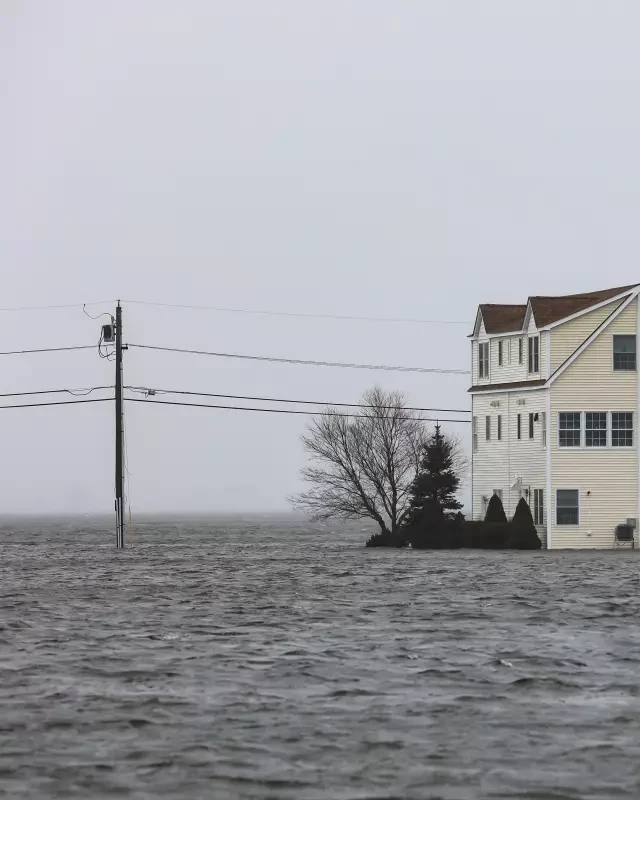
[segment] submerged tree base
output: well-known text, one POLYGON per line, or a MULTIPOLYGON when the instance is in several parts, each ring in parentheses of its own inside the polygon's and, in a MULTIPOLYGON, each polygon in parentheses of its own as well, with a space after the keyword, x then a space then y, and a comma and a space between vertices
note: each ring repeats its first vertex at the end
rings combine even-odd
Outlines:
POLYGON ((408 543, 405 537, 401 534, 388 531, 382 531, 382 532, 374 534, 367 540, 366 547, 384 547, 401 548, 408 547, 408 543))

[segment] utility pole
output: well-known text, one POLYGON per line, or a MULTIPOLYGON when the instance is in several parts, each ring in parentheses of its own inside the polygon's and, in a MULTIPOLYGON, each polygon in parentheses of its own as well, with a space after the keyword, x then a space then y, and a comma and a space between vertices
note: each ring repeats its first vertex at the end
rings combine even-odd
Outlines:
POLYGON ((116 352, 115 397, 115 504, 117 527, 117 548, 124 548, 124 476, 123 453, 123 395, 122 358, 123 349, 122 342, 122 311, 119 299, 116 310, 115 336, 116 352))

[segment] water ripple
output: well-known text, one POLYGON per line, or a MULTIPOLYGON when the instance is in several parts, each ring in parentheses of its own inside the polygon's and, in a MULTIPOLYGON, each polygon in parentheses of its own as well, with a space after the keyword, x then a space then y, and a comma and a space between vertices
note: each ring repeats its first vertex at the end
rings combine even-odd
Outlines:
POLYGON ((105 520, 5 521, 0 526, 0 705, 0 795, 6 798, 172 798, 289 797, 430 798, 590 798, 640 796, 640 590, 636 553, 496 554, 364 550, 365 525, 315 526, 288 517, 249 519, 148 519, 135 527, 135 548, 116 554, 109 524, 105 520))

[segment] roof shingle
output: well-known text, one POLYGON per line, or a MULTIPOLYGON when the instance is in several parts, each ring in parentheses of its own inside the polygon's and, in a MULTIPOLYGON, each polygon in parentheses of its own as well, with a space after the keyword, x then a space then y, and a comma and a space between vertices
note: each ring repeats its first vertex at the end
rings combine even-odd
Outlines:
POLYGON ((592 292, 555 297, 535 296, 530 298, 534 318, 537 328, 556 322, 582 310, 596 305, 619 294, 628 291, 631 287, 627 286, 592 292))
POLYGON ((526 305, 514 305, 482 304, 480 307, 486 331, 488 334, 516 331, 522 328, 523 323, 526 310, 526 305))
MULTIPOLYGON (((536 326, 540 328, 568 317, 580 311, 598 304, 630 290, 636 285, 625 286, 586 293, 571 294, 563 296, 533 296, 529 298, 536 326)), ((510 304, 481 304, 479 307, 483 318, 485 329, 488 334, 497 334, 521 331, 523 327, 527 306, 510 304)))

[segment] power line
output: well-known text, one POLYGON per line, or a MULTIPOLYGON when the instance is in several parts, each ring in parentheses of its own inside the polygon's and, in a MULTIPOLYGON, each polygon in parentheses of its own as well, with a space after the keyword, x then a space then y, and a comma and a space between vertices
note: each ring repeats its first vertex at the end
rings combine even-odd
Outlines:
MULTIPOLYGON (((341 413, 334 413, 294 410, 288 410, 265 408, 232 406, 198 403, 187 403, 175 401, 153 400, 146 398, 124 398, 128 402, 148 403, 155 405, 164 405, 240 411, 317 416, 341 416, 341 413)), ((443 422, 471 424, 469 420, 441 418, 422 418, 411 416, 402 416, 397 420, 410 420, 432 422, 443 422)), ((352 414, 347 417, 360 418, 383 418, 387 416, 359 414, 352 414)))
POLYGON ((80 396, 91 393, 98 390, 109 390, 115 386, 95 386, 95 387, 83 389, 54 389, 38 391, 6 392, 0 393, 0 398, 9 397, 32 396, 67 393, 70 394, 80 396))
POLYGON ((377 370, 403 372, 469 375, 469 370, 430 368, 364 364, 334 362, 259 356, 205 351, 129 343, 129 347, 158 351, 171 352, 226 358, 243 359, 266 362, 329 367, 377 370))
MULTIPOLYGON (((167 394, 240 400, 312 405, 331 407, 354 408, 377 408, 369 404, 359 403, 341 403, 317 401, 277 398, 198 392, 179 390, 174 390, 136 386, 125 386, 126 390, 147 394, 167 394)), ((470 413, 472 410, 460 409, 451 409, 432 407, 419 407, 405 406, 404 408, 409 411, 459 413, 470 413)))
POLYGON ((206 305, 197 305, 157 302, 138 300, 122 300, 124 303, 154 307, 185 309, 232 313, 300 318, 322 319, 356 321, 425 324, 462 325, 470 325, 467 321, 457 320, 423 319, 409 318, 388 318, 364 316, 295 312, 285 312, 265 310, 232 308, 206 305))
POLYGON ((75 405, 102 402, 113 402, 114 398, 95 398, 97 399, 76 400, 72 400, 38 403, 1 405, 0 410, 4 409, 31 408, 36 407, 61 406, 66 405, 75 405))
POLYGON ((32 306, 0 307, 0 312, 29 311, 74 308, 81 308, 85 305, 102 305, 114 303, 116 300, 107 300, 103 301, 98 301, 82 303, 56 304, 32 306))
POLYGON ((17 355, 22 354, 45 353, 91 349, 95 349, 95 344, 90 345, 51 348, 29 349, 14 351, 0 351, 0 356, 17 355))

